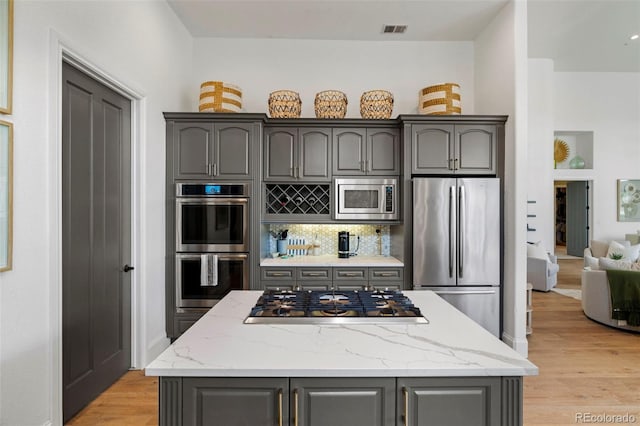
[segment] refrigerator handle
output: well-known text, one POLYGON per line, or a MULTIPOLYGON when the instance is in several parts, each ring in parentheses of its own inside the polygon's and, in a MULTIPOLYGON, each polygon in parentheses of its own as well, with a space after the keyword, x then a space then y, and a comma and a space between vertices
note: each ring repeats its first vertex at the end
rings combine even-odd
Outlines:
POLYGON ((455 187, 451 185, 449 193, 449 274, 450 278, 453 278, 453 255, 454 257, 453 230, 454 215, 455 209, 454 210, 455 195, 455 187))
POLYGON ((465 202, 465 191, 464 186, 460 185, 459 188, 458 214, 458 245, 457 243, 458 251, 458 274, 459 278, 463 278, 464 261, 465 233, 464 225, 466 217, 465 202))

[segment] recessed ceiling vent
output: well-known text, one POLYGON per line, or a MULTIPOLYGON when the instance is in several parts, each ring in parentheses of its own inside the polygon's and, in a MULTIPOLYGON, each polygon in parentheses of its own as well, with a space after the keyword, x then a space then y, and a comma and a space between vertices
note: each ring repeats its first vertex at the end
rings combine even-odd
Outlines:
POLYGON ((387 34, 388 33, 395 33, 400 34, 405 33, 407 29, 407 25, 384 25, 383 29, 383 33, 387 34))

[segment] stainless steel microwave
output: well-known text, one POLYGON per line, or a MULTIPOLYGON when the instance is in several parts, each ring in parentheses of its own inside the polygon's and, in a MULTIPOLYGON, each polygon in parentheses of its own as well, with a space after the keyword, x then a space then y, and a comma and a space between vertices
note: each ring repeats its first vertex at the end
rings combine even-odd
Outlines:
POLYGON ((398 191, 398 178, 335 178, 334 183, 334 219, 339 220, 399 220, 398 206, 399 202, 398 191))

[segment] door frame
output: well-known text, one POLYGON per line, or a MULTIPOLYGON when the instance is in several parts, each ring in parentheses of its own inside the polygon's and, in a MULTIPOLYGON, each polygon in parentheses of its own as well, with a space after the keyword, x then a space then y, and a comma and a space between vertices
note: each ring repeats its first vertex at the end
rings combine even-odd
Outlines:
POLYGON ((131 274, 131 368, 143 368, 145 361, 144 344, 146 338, 144 294, 145 296, 144 277, 141 250, 142 235, 144 231, 141 225, 142 204, 141 199, 143 185, 142 160, 144 133, 143 123, 145 118, 146 107, 144 94, 119 78, 91 59, 91 55, 82 54, 79 48, 51 29, 49 48, 49 113, 48 117, 49 163, 47 190, 49 210, 47 215, 51 230, 49 242, 49 263, 51 284, 49 298, 50 316, 50 342, 49 347, 51 363, 50 393, 51 399, 51 421, 53 425, 63 425, 63 416, 62 403, 63 370, 62 349, 62 107, 62 65, 63 61, 71 64, 89 76, 117 92, 131 101, 131 264, 136 266, 131 274))

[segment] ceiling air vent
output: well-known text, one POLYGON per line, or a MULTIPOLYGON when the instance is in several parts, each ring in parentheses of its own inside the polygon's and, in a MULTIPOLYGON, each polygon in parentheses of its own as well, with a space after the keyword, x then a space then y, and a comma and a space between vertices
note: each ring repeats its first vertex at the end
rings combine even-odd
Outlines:
POLYGON ((406 29, 407 29, 407 25, 384 25, 383 29, 383 33, 398 33, 400 34, 405 33, 406 29))

